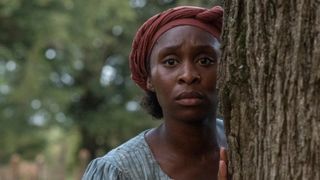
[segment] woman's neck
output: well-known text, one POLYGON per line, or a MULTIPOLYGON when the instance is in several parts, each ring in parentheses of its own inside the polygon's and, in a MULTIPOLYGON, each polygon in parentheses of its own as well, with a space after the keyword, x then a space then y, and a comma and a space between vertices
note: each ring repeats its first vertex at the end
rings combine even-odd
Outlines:
POLYGON ((178 154, 184 155, 195 156, 200 156, 211 152, 219 148, 217 141, 216 127, 216 123, 215 119, 210 119, 200 122, 202 123, 186 122, 174 120, 165 120, 165 123, 158 128, 158 132, 159 140, 163 142, 170 149, 178 154))
POLYGON ((163 171, 173 179, 196 179, 203 175, 207 176, 200 179, 214 179, 218 171, 219 153, 219 149, 216 136, 216 119, 205 122, 196 124, 191 122, 175 121, 177 120, 169 121, 167 118, 164 123, 157 128, 150 131, 146 134, 146 140, 156 160, 163 171))

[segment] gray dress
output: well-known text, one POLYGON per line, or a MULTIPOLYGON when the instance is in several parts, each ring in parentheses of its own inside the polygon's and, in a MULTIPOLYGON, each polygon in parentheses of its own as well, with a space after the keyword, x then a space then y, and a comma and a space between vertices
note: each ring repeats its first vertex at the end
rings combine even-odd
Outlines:
MULTIPOLYGON (((146 130, 118 147, 112 150, 104 156, 96 159, 91 162, 88 166, 82 179, 83 180, 172 180, 168 175, 164 173, 160 166, 156 161, 146 141, 144 136, 148 130, 146 130)), ((219 135, 219 131, 223 130, 223 121, 217 118, 217 130, 219 135)), ((220 145, 226 147, 221 141, 221 137, 218 136, 218 141, 220 145)))
POLYGON ((170 180, 171 178, 163 172, 153 156, 150 149, 145 140, 144 136, 147 131, 144 131, 137 136, 131 139, 117 148, 112 150, 104 156, 96 159, 91 162, 88 167, 82 179, 85 180, 170 180))

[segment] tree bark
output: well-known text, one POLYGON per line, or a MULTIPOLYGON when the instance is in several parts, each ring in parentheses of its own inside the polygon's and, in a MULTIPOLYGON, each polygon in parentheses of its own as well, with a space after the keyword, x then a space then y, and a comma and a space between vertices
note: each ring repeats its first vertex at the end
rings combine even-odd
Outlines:
POLYGON ((225 120, 225 125, 229 146, 229 170, 234 180, 246 179, 267 180, 287 180, 302 179, 311 180, 320 179, 320 32, 320 0, 254 0, 250 1, 234 0, 225 0, 225 13, 222 48, 223 52, 219 68, 220 79, 219 86, 221 103, 220 108, 225 120))

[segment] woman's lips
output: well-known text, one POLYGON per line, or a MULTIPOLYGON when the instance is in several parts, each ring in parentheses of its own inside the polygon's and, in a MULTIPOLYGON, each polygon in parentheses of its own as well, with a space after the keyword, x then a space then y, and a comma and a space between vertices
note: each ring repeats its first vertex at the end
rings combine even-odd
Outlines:
POLYGON ((178 95, 175 99, 178 104, 185 106, 194 106, 199 105, 203 102, 204 96, 199 92, 193 91, 189 91, 191 92, 183 92, 178 95))

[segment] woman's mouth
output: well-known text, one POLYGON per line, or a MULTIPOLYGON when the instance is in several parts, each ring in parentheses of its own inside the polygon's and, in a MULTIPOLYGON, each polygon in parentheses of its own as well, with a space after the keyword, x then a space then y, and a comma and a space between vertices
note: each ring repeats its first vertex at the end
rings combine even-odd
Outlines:
POLYGON ((175 99, 177 103, 183 106, 195 106, 199 105, 203 103, 204 96, 199 92, 193 91, 189 91, 191 92, 183 92, 178 95, 175 99))

